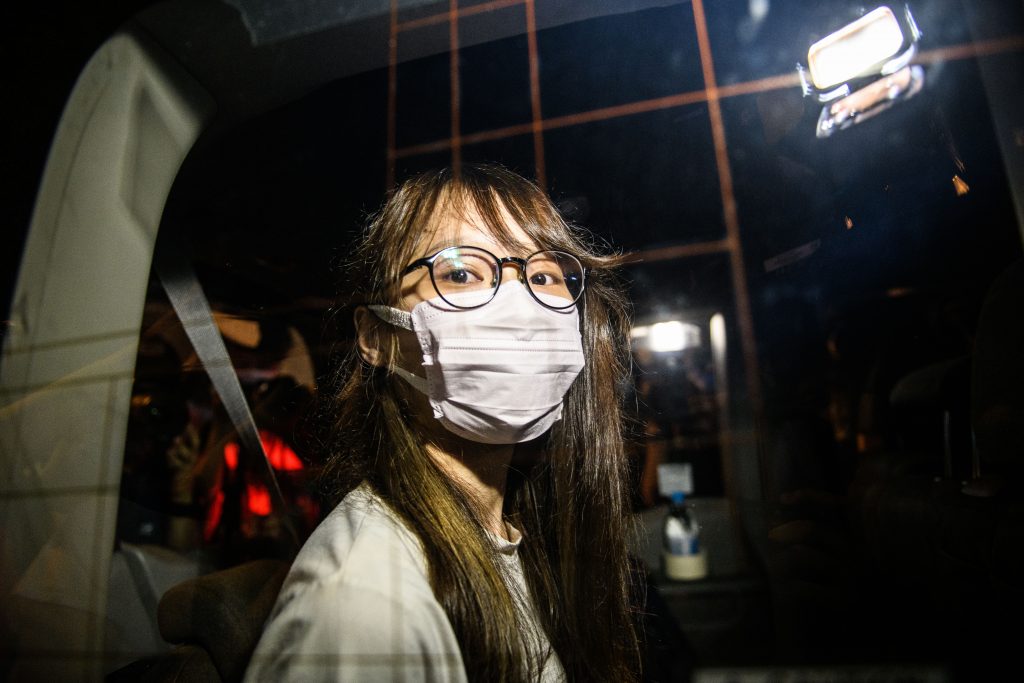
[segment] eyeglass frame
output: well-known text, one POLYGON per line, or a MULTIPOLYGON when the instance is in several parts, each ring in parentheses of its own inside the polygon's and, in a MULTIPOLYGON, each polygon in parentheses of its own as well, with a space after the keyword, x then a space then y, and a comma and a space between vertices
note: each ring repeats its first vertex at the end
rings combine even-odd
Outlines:
POLYGON ((495 297, 501 284, 505 265, 511 264, 518 267, 520 280, 533 299, 546 308, 558 311, 569 309, 580 301, 586 289, 588 269, 576 255, 557 249, 540 249, 523 258, 511 256, 500 258, 485 248, 469 245, 453 245, 441 249, 431 255, 417 259, 405 267, 401 273, 400 278, 425 265, 433 288, 438 296, 450 305, 463 310, 472 310, 489 304, 495 297), (491 295, 486 301, 472 306, 464 306, 450 302, 441 292, 434 277, 434 260, 443 253, 452 249, 473 249, 484 253, 491 257, 497 265, 497 276, 495 285, 491 289, 491 295), (526 280, 526 267, 529 260, 540 253, 556 253, 571 257, 580 265, 580 291, 567 306, 558 307, 550 305, 539 298, 526 280))

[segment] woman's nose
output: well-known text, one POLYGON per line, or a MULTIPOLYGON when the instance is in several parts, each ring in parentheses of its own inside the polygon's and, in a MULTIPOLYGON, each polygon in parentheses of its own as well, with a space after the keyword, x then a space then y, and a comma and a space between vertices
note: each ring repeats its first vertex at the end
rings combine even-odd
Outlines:
POLYGON ((514 262, 506 262, 502 267, 502 275, 501 282, 503 283, 515 281, 525 282, 525 267, 521 264, 514 262))
POLYGON ((501 283, 514 281, 518 281, 525 284, 526 278, 526 264, 525 260, 514 257, 506 257, 501 264, 501 283), (514 272, 509 273, 506 269, 510 269, 514 272))

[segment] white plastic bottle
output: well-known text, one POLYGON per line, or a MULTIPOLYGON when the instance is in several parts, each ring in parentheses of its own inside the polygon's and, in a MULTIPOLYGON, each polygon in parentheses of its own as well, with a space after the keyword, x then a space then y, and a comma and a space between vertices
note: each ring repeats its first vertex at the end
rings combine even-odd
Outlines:
POLYGON ((672 494, 670 506, 663 524, 663 567, 666 577, 673 580, 695 580, 703 578, 707 575, 707 563, 706 556, 700 542, 700 527, 686 503, 684 492, 677 491, 672 494))

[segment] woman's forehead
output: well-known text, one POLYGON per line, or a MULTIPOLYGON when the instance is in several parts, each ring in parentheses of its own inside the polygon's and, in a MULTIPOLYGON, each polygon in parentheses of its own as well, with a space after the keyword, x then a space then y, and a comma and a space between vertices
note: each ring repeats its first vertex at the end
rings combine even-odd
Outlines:
POLYGON ((466 201, 457 205, 447 202, 438 205, 426 226, 418 245, 422 257, 445 247, 459 245, 480 246, 500 256, 510 253, 523 251, 532 252, 540 248, 500 202, 496 202, 501 225, 491 225, 474 202, 466 201))

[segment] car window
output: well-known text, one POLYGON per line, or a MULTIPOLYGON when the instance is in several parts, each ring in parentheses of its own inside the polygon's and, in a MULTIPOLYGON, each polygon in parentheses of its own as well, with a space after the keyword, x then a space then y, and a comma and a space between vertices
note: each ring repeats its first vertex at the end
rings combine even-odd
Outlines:
MULTIPOLYGON (((180 142, 181 163, 168 172, 165 202, 125 204, 160 227, 134 252, 130 235, 102 249, 122 249, 137 271, 130 296, 139 310, 117 333, 130 353, 110 394, 81 418, 104 454, 109 514, 62 512, 40 534, 16 536, 6 591, 57 605, 42 568, 78 581, 58 528, 110 539, 87 582, 97 588, 77 631, 105 624, 105 635, 74 650, 108 672, 170 647, 155 624, 156 603, 171 585, 255 560, 287 561, 328 511, 317 493, 322 398, 354 338, 341 281, 348 249, 394 184, 423 169, 497 162, 537 182, 602 249, 622 255, 621 286, 631 301, 632 376, 621 392, 628 415, 631 510, 641 529, 633 548, 695 653, 687 674, 707 682, 742 668, 764 675, 881 671, 882 680, 959 680, 982 661, 993 670, 1013 660, 1010 639, 996 615, 1022 602, 1014 580, 1020 535, 1021 349, 1022 190, 1020 105, 1024 11, 1015 3, 920 0, 877 7, 853 2, 549 2, 528 0, 484 3, 401 2, 347 19, 290 15, 275 24, 258 3, 227 3, 206 13, 176 2, 132 8, 130 30, 172 82, 195 86, 194 142, 180 142), (266 455, 247 453, 150 260, 174 248, 191 263, 250 406, 266 455), (673 579, 664 565, 662 524, 678 491, 699 523, 708 566, 696 580, 673 579)), ((30 234, 10 301, 4 355, 4 460, 10 463, 9 520, 26 525, 47 506, 21 503, 80 491, 54 475, 72 436, 26 448, 58 414, 30 413, 34 399, 76 380, 76 365, 40 355, 52 341, 21 344, 17 326, 62 316, 75 321, 77 307, 22 315, 47 282, 43 238, 30 234), (43 380, 17 374, 25 366, 54 368, 43 380)), ((134 183, 187 135, 167 124, 167 144, 131 158, 134 183)), ((62 286, 95 296, 87 253, 62 286)))

